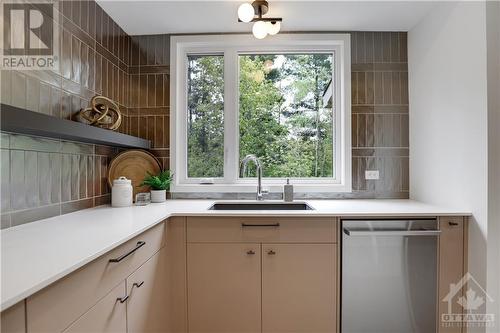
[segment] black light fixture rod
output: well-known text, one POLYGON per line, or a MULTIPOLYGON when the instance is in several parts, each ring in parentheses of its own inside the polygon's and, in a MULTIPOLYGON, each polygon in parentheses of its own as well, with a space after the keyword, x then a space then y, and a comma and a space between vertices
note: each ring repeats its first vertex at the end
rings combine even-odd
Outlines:
POLYGON ((254 1, 253 1, 252 5, 254 8, 255 15, 257 15, 260 17, 261 17, 267 13, 269 9, 269 5, 267 1, 265 0, 256 0, 254 1))
MULTIPOLYGON (((251 22, 263 21, 268 22, 282 22, 282 18, 272 18, 258 17, 260 18, 255 18, 250 21, 251 22)), ((244 22, 239 19, 238 18, 238 22, 244 22)))

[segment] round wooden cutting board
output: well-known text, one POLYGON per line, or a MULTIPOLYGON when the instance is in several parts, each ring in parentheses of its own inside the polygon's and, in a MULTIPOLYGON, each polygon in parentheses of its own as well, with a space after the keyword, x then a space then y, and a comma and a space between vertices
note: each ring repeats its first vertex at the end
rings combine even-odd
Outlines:
POLYGON ((151 153, 141 150, 128 150, 117 155, 110 163, 108 173, 108 183, 112 188, 113 180, 123 176, 131 180, 133 188, 133 196, 134 202, 136 193, 148 191, 148 186, 139 187, 146 176, 148 172, 154 175, 160 174, 161 168, 160 162, 151 153))

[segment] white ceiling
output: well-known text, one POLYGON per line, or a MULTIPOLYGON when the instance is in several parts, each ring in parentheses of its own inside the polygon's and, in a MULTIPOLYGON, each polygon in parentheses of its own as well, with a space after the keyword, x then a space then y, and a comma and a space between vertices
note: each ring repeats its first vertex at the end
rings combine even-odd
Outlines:
MULTIPOLYGON (((274 16, 283 17, 282 31, 349 31, 354 30, 387 31, 408 31, 437 4, 431 1, 299 1, 269 0, 270 8, 268 16, 274 16)), ((251 24, 237 23, 237 8, 245 0, 237 1, 158 1, 96 0, 100 5, 128 34, 133 35, 172 33, 186 33, 251 32, 251 24)))

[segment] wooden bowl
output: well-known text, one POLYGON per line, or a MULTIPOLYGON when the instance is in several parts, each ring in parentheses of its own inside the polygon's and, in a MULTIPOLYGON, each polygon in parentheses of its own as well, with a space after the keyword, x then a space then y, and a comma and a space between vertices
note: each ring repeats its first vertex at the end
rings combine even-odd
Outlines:
POLYGON ((108 171, 108 183, 112 188, 113 180, 123 176, 131 180, 133 191, 133 197, 134 201, 137 193, 150 191, 148 186, 139 186, 147 175, 147 172, 156 175, 160 173, 161 169, 161 165, 157 158, 149 152, 142 150, 128 150, 117 155, 110 163, 108 171))

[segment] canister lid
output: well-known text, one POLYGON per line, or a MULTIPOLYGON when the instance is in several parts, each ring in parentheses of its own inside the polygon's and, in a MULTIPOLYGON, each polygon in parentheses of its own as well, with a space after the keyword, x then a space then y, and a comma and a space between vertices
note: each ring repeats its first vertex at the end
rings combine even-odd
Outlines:
POLYGON ((131 184, 131 180, 130 180, 123 176, 122 176, 117 179, 113 180, 113 185, 129 185, 131 184))

